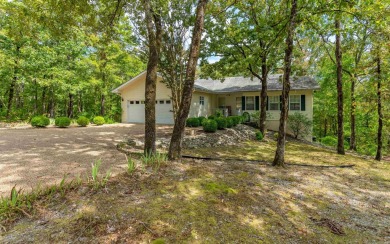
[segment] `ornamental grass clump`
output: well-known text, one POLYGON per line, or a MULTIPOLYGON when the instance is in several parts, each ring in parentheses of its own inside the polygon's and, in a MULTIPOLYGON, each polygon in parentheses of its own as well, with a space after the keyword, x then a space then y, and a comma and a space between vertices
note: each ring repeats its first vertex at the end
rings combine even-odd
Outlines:
POLYGON ((71 122, 71 120, 67 117, 59 117, 55 119, 55 126, 62 128, 65 128, 69 126, 71 122))
POLYGON ((50 119, 44 116, 36 116, 34 117, 33 117, 31 121, 31 125, 34 127, 42 127, 40 128, 47 127, 50 123, 50 119))

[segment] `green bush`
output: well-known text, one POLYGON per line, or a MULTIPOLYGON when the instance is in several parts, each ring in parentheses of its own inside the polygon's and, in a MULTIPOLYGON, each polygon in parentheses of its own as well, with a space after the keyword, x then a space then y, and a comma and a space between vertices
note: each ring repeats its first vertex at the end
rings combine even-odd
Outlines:
POLYGON ((79 126, 86 127, 90 122, 88 118, 84 116, 81 116, 77 119, 77 123, 79 126))
POLYGON ((296 112, 288 116, 288 120, 287 124, 293 133, 295 138, 301 137, 305 137, 306 135, 310 134, 312 126, 312 121, 305 114, 298 112, 296 112))
POLYGON ((49 125, 50 123, 50 119, 44 116, 36 116, 31 119, 31 125, 34 127, 45 127, 49 125))
POLYGON ((215 120, 207 119, 205 121, 204 119, 202 126, 203 124, 203 130, 206 132, 216 132, 216 131, 218 127, 218 125, 216 121, 215 120))
POLYGON ((69 126, 71 122, 71 120, 67 117, 59 117, 55 119, 55 126, 62 128, 65 128, 69 126))
POLYGON ((246 123, 244 122, 250 122, 250 118, 251 118, 249 113, 248 112, 244 112, 242 115, 242 122, 246 123))
POLYGON ((199 116, 201 117, 198 117, 199 123, 199 125, 202 125, 204 120, 207 118, 203 116, 199 116))
POLYGON ((200 119, 196 118, 192 117, 193 118, 188 118, 186 121, 186 126, 189 127, 198 127, 200 125, 199 120, 200 119))
POLYGON ((261 132, 262 131, 257 131, 255 135, 256 135, 256 139, 259 141, 263 140, 264 136, 263 135, 261 132))
POLYGON ((218 130, 222 130, 226 128, 227 126, 227 121, 225 117, 218 117, 220 118, 216 118, 215 121, 217 122, 217 126, 218 130))
POLYGON ((221 109, 217 109, 215 112, 215 117, 218 118, 223 116, 223 111, 221 109))
POLYGON ((101 125, 105 124, 105 120, 104 118, 100 116, 96 116, 95 118, 94 116, 93 123, 97 125, 101 125))
POLYGON ((227 127, 227 128, 231 128, 235 125, 234 122, 233 118, 229 117, 226 118, 227 125, 226 123, 227 127))
POLYGON ((114 124, 115 122, 116 121, 109 117, 104 117, 105 123, 106 124, 114 124))
POLYGON ((231 119, 232 117, 233 122, 233 126, 235 126, 241 123, 242 118, 240 117, 242 116, 230 116, 231 119))
POLYGON ((323 144, 327 146, 331 146, 333 147, 337 146, 337 144, 338 142, 336 137, 332 136, 327 136, 322 138, 321 137, 320 142, 323 144))
POLYGON ((275 140, 277 140, 279 136, 278 132, 277 132, 273 134, 275 140))
POLYGON ((210 115, 209 117, 208 115, 208 119, 213 120, 215 120, 216 117, 214 115, 210 115))

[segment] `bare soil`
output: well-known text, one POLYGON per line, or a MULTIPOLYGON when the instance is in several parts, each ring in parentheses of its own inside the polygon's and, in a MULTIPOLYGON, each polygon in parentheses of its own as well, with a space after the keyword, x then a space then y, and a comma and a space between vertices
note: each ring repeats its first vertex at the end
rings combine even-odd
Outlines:
MULTIPOLYGON (((120 153, 116 150, 116 145, 123 140, 133 137, 143 140, 144 128, 144 124, 112 124, 114 125, 62 128, 44 128, 40 129, 28 127, 21 129, 0 129, 0 196, 8 195, 12 187, 23 188, 26 192, 40 184, 45 185, 57 183, 66 175, 68 179, 89 174, 92 163, 101 158, 103 171, 110 169, 113 174, 123 172, 126 162, 124 155, 120 153)), ((158 137, 165 137, 170 135, 172 128, 171 126, 158 126, 158 137)))

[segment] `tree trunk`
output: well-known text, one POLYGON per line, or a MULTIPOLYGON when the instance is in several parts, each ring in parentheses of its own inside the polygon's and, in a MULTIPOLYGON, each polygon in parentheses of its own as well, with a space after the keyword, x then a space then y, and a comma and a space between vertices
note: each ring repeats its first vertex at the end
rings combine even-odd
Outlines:
POLYGON ((15 90, 18 78, 18 71, 19 65, 18 67, 19 61, 20 47, 18 46, 16 46, 16 56, 14 62, 14 75, 12 80, 10 86, 8 94, 8 102, 7 107, 6 118, 7 120, 10 119, 11 112, 12 110, 12 106, 15 90))
POLYGON ((38 112, 38 87, 36 79, 34 77, 33 81, 34 79, 34 87, 35 85, 34 94, 34 114, 37 114, 38 112))
POLYGON ((41 108, 42 110, 41 114, 44 114, 46 111, 46 102, 45 104, 46 96, 46 87, 43 87, 42 90, 41 100, 42 106, 41 108))
POLYGON ((147 28, 148 36, 149 48, 147 68, 146 78, 145 85, 145 135, 144 154, 155 154, 156 150, 156 144, 155 146, 156 136, 156 124, 155 111, 156 91, 157 75, 157 71, 159 60, 159 54, 161 45, 162 33, 162 25, 161 20, 159 15, 155 14, 154 10, 153 10, 149 0, 145 0, 144 3, 145 16, 147 28))
POLYGON ((340 154, 344 155, 345 154, 344 147, 344 130, 343 125, 344 127, 343 112, 343 95, 342 72, 342 59, 341 42, 341 38, 340 31, 341 27, 340 20, 338 15, 337 14, 335 18, 336 40, 336 47, 335 52, 337 71, 337 96, 338 112, 337 116, 338 132, 338 138, 337 153, 340 154))
POLYGON ((82 113, 84 109, 83 106, 82 93, 80 90, 79 94, 78 105, 78 112, 81 113, 82 113))
POLYGON ((199 55, 201 41, 204 24, 205 10, 208 0, 199 0, 197 5, 195 21, 192 37, 191 47, 190 48, 189 59, 187 65, 185 83, 183 89, 183 93, 179 110, 178 115, 176 119, 171 139, 168 156, 170 160, 175 160, 181 157, 182 144, 182 140, 184 136, 185 130, 185 123, 189 113, 191 102, 195 78, 196 67, 199 55))
POLYGON ((377 141, 377 151, 375 159, 376 160, 380 161, 382 157, 382 153, 383 141, 382 137, 383 123, 383 116, 381 99, 381 60, 380 55, 378 52, 377 65, 377 104, 378 118, 378 122, 377 141))
POLYGON ((101 108, 100 111, 100 115, 103 116, 105 115, 105 95, 103 94, 101 94, 101 98, 100 103, 101 106, 99 107, 101 108))
POLYGON ((73 116, 73 94, 69 93, 69 100, 68 107, 67 116, 70 118, 74 117, 73 116))
POLYGON ((356 107, 355 88, 356 82, 356 78, 355 74, 352 78, 351 87, 351 102, 350 121, 351 129, 350 144, 350 148, 348 149, 352 150, 357 151, 356 142, 356 107))
POLYGON ((277 148, 275 153, 275 157, 273 162, 273 166, 284 166, 285 161, 284 157, 285 151, 285 147, 286 127, 288 115, 288 102, 290 87, 290 80, 291 66, 293 51, 293 40, 295 32, 296 25, 297 5, 297 0, 292 0, 292 4, 291 8, 290 19, 287 32, 286 43, 286 47, 284 61, 284 74, 283 79, 282 102, 282 108, 280 117, 280 121, 277 144, 277 148))
POLYGON ((55 117, 55 96, 54 89, 52 86, 51 91, 51 96, 50 101, 48 107, 48 114, 50 114, 50 117, 53 118, 55 117))
POLYGON ((266 117, 267 95, 267 78, 268 74, 267 63, 267 56, 268 55, 264 54, 262 56, 262 64, 261 68, 262 76, 261 84, 262 88, 260 94, 261 105, 260 110, 260 122, 259 120, 260 130, 261 132, 264 136, 265 130, 266 117))

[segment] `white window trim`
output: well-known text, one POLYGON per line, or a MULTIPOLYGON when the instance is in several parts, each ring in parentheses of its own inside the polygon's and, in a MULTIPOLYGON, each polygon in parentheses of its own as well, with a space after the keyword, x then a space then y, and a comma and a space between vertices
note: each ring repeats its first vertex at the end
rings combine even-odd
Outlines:
POLYGON ((289 110, 294 111, 301 111, 301 95, 289 95, 289 110), (293 96, 297 96, 299 98, 298 101, 299 102, 294 102, 294 104, 299 104, 299 109, 291 109, 291 97, 293 96))
POLYGON ((255 96, 245 96, 245 110, 252 111, 254 111, 256 108, 256 104, 255 106, 256 101, 255 96), (248 109, 247 106, 248 108, 247 103, 247 99, 248 97, 252 97, 253 99, 253 109, 248 109))
POLYGON ((268 110, 271 111, 280 111, 280 96, 268 96, 268 110), (271 98, 270 100, 271 97, 277 97, 278 102, 271 102, 271 98), (278 106, 278 108, 276 109, 271 109, 271 104, 277 104, 278 106))

